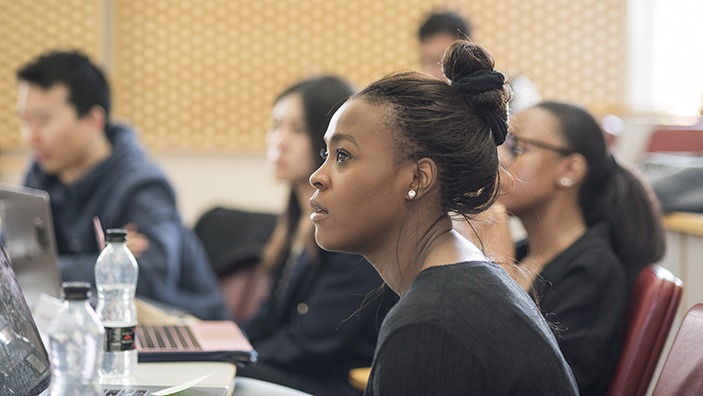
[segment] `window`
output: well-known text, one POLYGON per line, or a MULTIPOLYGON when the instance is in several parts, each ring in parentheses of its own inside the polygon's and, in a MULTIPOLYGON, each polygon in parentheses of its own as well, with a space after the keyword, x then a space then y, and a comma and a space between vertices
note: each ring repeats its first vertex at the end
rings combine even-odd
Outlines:
POLYGON ((651 111, 674 115, 698 115, 703 107, 703 46, 700 41, 703 36, 703 0, 629 0, 628 102, 631 108, 636 111, 651 111))

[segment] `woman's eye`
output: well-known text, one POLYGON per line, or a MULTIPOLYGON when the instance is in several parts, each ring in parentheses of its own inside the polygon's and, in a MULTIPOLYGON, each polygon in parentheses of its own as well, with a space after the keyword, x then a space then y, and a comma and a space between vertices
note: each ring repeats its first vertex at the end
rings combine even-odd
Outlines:
POLYGON ((319 153, 323 160, 326 160, 328 157, 328 151, 325 149, 321 149, 319 153))
POLYGON ((521 154, 524 152, 524 148, 523 147, 520 143, 516 142, 515 142, 509 147, 509 151, 510 151, 512 155, 516 156, 521 154))
POLYGON ((338 163, 342 163, 345 162, 351 158, 349 154, 344 151, 344 150, 339 149, 337 150, 336 151, 336 160, 338 163))

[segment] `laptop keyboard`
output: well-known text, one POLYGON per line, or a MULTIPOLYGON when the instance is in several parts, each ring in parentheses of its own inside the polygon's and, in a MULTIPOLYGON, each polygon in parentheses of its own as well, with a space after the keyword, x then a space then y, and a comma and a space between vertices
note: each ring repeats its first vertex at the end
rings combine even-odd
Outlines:
POLYGON ((103 395, 104 396, 143 396, 147 394, 149 390, 139 389, 105 389, 103 395))
POLYGON ((159 325, 155 326, 137 326, 137 342, 142 349, 154 349, 159 350, 163 349, 172 350, 202 350, 201 346, 189 327, 184 325, 159 325))

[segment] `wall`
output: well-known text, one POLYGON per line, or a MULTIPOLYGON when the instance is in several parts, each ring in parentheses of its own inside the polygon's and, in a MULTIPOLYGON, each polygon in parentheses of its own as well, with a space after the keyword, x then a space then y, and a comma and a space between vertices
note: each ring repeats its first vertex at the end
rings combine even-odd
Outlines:
MULTIPOLYGON (((255 211, 280 212, 287 195, 287 186, 274 180, 263 155, 255 153, 245 153, 233 154, 211 153, 206 154, 169 152, 154 152, 151 156, 167 174, 178 194, 178 204, 185 223, 192 226, 207 209, 220 205, 255 211)), ((27 155, 22 152, 0 155, 0 182, 17 184, 22 182, 22 175, 27 163, 27 155)))
POLYGON ((15 113, 16 90, 14 71, 29 59, 50 48, 80 48, 106 67, 113 88, 115 116, 130 121, 138 128, 142 141, 175 181, 187 219, 192 220, 208 203, 226 200, 234 205, 279 210, 283 187, 274 184, 264 164, 263 151, 270 108, 276 94, 299 78, 322 73, 340 74, 360 88, 390 71, 417 66, 416 30, 421 20, 432 8, 449 7, 471 16, 475 39, 487 47, 495 57, 499 69, 508 73, 523 72, 537 85, 545 98, 580 102, 598 114, 626 112, 624 81, 627 0, 572 1, 506 0, 499 1, 385 0, 253 0, 184 0, 174 1, 152 0, 4 0, 0 20, 0 116, 0 176, 5 180, 16 181, 25 161, 15 113))

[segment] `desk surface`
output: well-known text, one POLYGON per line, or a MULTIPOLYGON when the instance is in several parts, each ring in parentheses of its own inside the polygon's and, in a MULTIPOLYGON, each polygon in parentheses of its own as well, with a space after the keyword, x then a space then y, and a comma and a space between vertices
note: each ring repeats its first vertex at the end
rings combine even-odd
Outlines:
POLYGON ((234 364, 219 362, 163 362, 161 363, 138 363, 134 377, 128 383, 146 386, 164 386, 164 387, 176 385, 207 375, 209 376, 200 382, 196 386, 215 387, 226 387, 231 385, 236 373, 236 367, 234 364))
POLYGON ((349 373, 349 379, 350 383, 355 389, 363 391, 365 390, 369 378, 370 372, 370 367, 359 368, 351 369, 349 373))
POLYGON ((699 236, 703 236, 703 214, 683 212, 674 212, 664 216, 662 220, 663 221, 663 225, 666 230, 695 235, 699 236))

